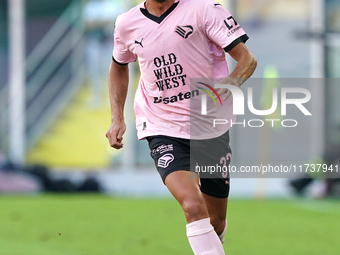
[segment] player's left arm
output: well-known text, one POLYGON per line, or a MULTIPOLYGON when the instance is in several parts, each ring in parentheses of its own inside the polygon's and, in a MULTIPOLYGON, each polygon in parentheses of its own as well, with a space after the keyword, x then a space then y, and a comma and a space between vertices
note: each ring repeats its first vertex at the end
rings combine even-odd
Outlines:
MULTIPOLYGON (((257 64, 256 58, 243 42, 241 42, 227 52, 231 57, 237 61, 237 63, 232 73, 221 81, 221 84, 231 84, 240 87, 254 72, 256 68, 257 64)), ((232 93, 227 89, 222 89, 218 92, 220 96, 224 94, 223 100, 226 100, 232 93)))

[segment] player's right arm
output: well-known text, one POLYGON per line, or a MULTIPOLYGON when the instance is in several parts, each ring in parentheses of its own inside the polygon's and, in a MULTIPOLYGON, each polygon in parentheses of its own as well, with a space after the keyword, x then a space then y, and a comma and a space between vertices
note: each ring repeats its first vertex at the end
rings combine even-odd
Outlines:
POLYGON ((123 146, 122 139, 123 141, 123 135, 126 131, 126 127, 124 119, 124 107, 126 99, 128 87, 129 77, 128 65, 122 65, 118 64, 112 60, 109 69, 109 75, 108 79, 109 83, 109 89, 111 109, 111 125, 106 134, 106 136, 109 140, 110 146, 116 149, 121 149, 123 146))

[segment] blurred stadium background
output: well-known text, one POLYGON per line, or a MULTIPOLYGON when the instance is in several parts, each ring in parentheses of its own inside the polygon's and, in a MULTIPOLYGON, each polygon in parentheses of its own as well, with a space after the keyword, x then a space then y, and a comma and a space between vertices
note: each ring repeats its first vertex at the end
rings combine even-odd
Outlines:
MULTIPOLYGON (((141 1, 135 0, 58 0, 0 0, 0 251, 1 255, 44 254, 191 254, 185 236, 183 214, 162 183, 149 156, 147 142, 137 140, 134 122, 133 96, 139 77, 137 64, 130 65, 130 88, 125 111, 128 129, 124 139, 124 150, 116 151, 109 147, 105 134, 110 124, 110 111, 106 76, 113 46, 112 37, 115 17, 141 1), (79 194, 85 191, 105 193, 100 195, 79 194), (165 230, 161 227, 164 222, 169 223, 165 230), (58 192, 63 195, 43 194, 58 192)), ((250 37, 247 45, 258 59, 258 67, 252 79, 243 87, 258 84, 254 97, 259 105, 266 100, 266 87, 280 83, 284 87, 295 83, 310 90, 313 98, 308 105, 314 115, 310 118, 304 118, 292 109, 289 118, 299 119, 299 126, 293 129, 255 129, 236 127, 231 131, 234 166, 263 164, 282 165, 327 162, 325 155, 334 154, 332 164, 337 165, 340 159, 340 84, 340 0, 230 0, 220 2, 231 11, 250 37)), ((294 178, 304 178, 303 188, 293 188, 287 176, 280 178, 236 178, 232 180, 229 215, 230 227, 225 248, 228 254, 339 254, 340 247, 337 240, 340 228, 339 188, 334 178, 330 179, 323 176, 307 176, 303 174, 294 178)), ((235 64, 229 58, 230 69, 235 64)))

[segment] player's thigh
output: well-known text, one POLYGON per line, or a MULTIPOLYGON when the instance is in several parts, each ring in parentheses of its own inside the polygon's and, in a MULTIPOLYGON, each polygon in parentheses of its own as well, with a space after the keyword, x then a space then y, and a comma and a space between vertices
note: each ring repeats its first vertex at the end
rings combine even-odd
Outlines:
POLYGON ((154 159, 156 167, 164 183, 172 194, 182 207, 188 222, 197 220, 208 217, 208 213, 206 207, 205 202, 199 187, 199 179, 197 174, 193 172, 190 172, 190 144, 188 139, 183 139, 164 136, 154 136, 147 138, 151 152, 151 157, 154 159))
POLYGON ((165 180, 165 184, 171 193, 181 205, 185 211, 187 210, 200 211, 199 214, 203 211, 207 212, 204 198, 200 189, 199 184, 199 180, 198 176, 193 176, 197 174, 188 171, 184 171, 178 170, 180 171, 175 171, 171 173, 167 176, 165 180))
POLYGON ((180 170, 171 172, 165 179, 165 184, 171 193, 180 204, 184 212, 187 222, 188 223, 209 217, 209 216, 205 201, 201 191, 199 187, 199 180, 198 176, 194 173, 187 171, 182 171, 180 170))

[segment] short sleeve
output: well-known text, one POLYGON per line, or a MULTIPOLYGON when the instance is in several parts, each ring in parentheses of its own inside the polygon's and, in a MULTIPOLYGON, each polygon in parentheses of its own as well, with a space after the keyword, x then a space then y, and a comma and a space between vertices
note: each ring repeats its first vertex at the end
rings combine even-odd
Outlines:
POLYGON ((123 39, 121 35, 122 31, 121 32, 120 17, 118 17, 116 21, 114 32, 114 42, 113 55, 112 59, 118 64, 124 65, 137 60, 137 56, 131 52, 130 52, 123 39))
POLYGON ((235 47, 238 43, 242 42, 246 42, 249 38, 238 22, 234 18, 222 5, 212 0, 208 0, 205 9, 204 18, 204 22, 207 35, 209 39, 222 48, 226 51, 228 51, 235 47))

